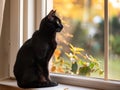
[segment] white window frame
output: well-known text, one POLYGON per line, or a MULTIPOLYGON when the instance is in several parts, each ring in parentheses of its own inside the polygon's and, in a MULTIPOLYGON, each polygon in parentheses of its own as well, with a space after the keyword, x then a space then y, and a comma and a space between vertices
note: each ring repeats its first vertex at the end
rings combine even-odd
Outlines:
MULTIPOLYGON (((32 33, 34 32, 34 29, 38 29, 39 27, 40 21, 52 8, 53 1, 51 0, 21 0, 21 3, 20 0, 12 0, 12 1, 17 3, 18 6, 16 6, 18 10, 18 12, 15 12, 17 15, 10 13, 12 14, 11 17, 12 24, 11 25, 11 30, 12 30, 10 34, 11 43, 10 52, 10 77, 13 77, 13 66, 14 64, 17 51, 25 40, 31 37, 32 33), (18 23, 17 30, 17 32, 16 29, 17 28, 13 28, 14 26, 13 20, 15 20, 15 24, 16 22, 18 23), (32 5, 32 10, 29 11, 29 5, 32 5), (28 17, 28 15, 29 13, 34 15, 28 17), (29 23, 29 20, 33 21, 33 23, 29 23), (28 30, 29 29, 31 30, 30 34, 28 30), (15 33, 16 32, 17 36, 14 35, 15 33), (15 18, 16 16, 16 19, 12 19, 15 18), (25 3, 24 4, 24 5, 21 4, 25 3), (33 19, 28 19, 31 18, 33 19), (40 4, 41 2, 41 6, 40 4), (31 24, 31 28, 30 26, 31 24), (28 36, 29 34, 30 36, 28 36), (25 13, 22 13, 23 12, 25 13)), ((108 69, 109 51, 109 37, 108 33, 109 31, 108 14, 108 0, 104 0, 104 13, 105 21, 104 26, 105 31, 104 33, 105 39, 104 37, 105 49, 105 63, 104 61, 105 67, 105 74, 104 79, 100 79, 84 77, 80 76, 72 76, 68 75, 52 74, 52 73, 50 74, 52 78, 53 79, 60 83, 73 85, 80 86, 95 88, 100 89, 116 90, 120 89, 120 82, 116 81, 112 81, 108 80, 108 69)), ((16 4, 14 3, 10 2, 12 3, 10 4, 16 4)), ((12 9, 14 10, 15 8, 13 7, 12 9)), ((11 6, 12 8, 12 5, 11 6)))

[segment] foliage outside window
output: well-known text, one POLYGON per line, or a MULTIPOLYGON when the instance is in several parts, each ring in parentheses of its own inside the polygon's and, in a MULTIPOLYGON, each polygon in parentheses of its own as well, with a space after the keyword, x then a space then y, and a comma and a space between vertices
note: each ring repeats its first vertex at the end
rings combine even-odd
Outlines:
POLYGON ((92 74, 90 73, 97 72, 99 73, 99 75, 103 74, 103 70, 100 68, 100 64, 98 60, 92 56, 91 55, 87 55, 84 49, 78 47, 74 47, 74 46, 70 44, 69 47, 70 51, 69 53, 65 53, 68 58, 68 60, 64 60, 66 59, 60 56, 61 52, 59 49, 56 49, 54 56, 53 62, 52 65, 51 71, 55 73, 62 73, 66 74, 79 75, 89 76, 92 74))

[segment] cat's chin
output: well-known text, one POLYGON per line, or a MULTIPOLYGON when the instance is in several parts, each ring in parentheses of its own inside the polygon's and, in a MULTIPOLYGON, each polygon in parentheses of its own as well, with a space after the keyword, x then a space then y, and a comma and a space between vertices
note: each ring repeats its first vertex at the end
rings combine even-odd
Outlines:
POLYGON ((59 32, 63 29, 58 28, 57 27, 56 32, 59 32))

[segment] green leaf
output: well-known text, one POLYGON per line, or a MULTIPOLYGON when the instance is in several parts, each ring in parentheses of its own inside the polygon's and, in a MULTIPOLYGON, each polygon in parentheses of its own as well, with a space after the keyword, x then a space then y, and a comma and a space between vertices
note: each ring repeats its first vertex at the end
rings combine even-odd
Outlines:
POLYGON ((89 67, 92 69, 92 67, 93 69, 95 64, 91 62, 89 67))
POLYGON ((75 74, 76 74, 78 67, 77 62, 76 62, 72 64, 72 70, 71 71, 75 74))
POLYGON ((79 75, 86 75, 84 76, 89 75, 90 75, 91 69, 88 67, 80 67, 79 70, 79 75))

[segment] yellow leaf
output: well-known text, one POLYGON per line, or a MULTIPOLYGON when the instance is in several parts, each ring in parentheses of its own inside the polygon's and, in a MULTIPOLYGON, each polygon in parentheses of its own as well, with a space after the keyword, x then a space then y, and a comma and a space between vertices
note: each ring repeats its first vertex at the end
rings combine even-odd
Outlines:
POLYGON ((51 72, 55 72, 56 70, 56 66, 52 66, 51 71, 51 72))

